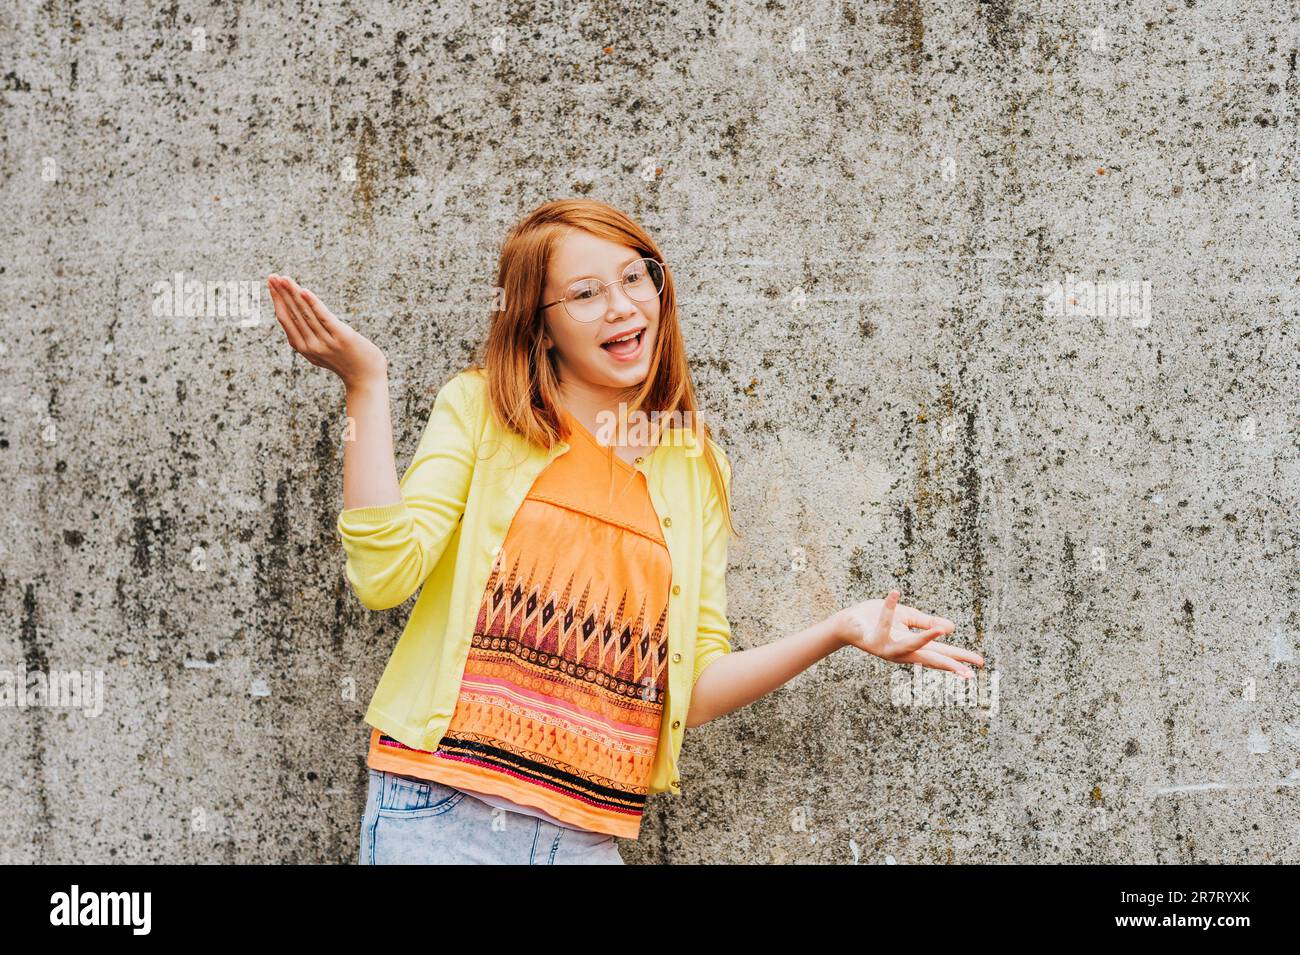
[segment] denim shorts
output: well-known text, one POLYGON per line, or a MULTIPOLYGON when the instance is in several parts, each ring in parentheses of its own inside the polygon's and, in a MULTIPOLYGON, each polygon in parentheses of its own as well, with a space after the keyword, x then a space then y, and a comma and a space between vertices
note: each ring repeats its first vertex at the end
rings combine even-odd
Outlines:
POLYGON ((359 864, 516 864, 539 865, 570 864, 624 864, 613 835, 560 827, 536 817, 494 807, 457 788, 437 782, 368 768, 368 794, 360 831, 359 864))

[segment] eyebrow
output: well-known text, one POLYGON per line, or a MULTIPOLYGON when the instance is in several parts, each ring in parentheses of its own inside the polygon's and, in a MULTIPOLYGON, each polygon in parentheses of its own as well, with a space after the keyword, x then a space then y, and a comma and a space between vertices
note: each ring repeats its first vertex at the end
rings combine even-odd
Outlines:
MULTIPOLYGON (((561 287, 567 288, 575 282, 587 278, 596 278, 592 275, 579 275, 570 278, 561 284, 561 287)), ((647 257, 638 253, 629 258, 622 263, 619 268, 620 272, 633 262, 647 257)))

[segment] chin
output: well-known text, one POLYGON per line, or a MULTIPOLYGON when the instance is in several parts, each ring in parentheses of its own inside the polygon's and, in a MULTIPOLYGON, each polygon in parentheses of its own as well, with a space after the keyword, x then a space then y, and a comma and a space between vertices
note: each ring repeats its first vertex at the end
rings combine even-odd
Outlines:
POLYGON ((648 367, 646 368, 628 368, 615 372, 608 372, 603 376, 611 387, 626 388, 640 385, 646 378, 648 374, 648 367))

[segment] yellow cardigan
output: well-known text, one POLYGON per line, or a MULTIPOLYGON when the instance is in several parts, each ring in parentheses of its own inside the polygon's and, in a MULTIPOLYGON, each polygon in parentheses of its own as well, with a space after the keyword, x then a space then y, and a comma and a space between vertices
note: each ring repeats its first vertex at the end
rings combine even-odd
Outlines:
MULTIPOLYGON (((399 606, 426 581, 370 702, 365 721, 409 746, 433 752, 451 721, 490 568, 515 514, 542 469, 571 446, 561 440, 549 451, 500 426, 490 410, 485 372, 463 371, 440 388, 414 458, 400 481, 402 503, 343 509, 336 520, 346 558, 346 577, 363 605, 375 611, 399 606)), ((726 607, 727 528, 706 462, 690 429, 670 428, 656 448, 635 467, 644 473, 670 555, 673 576, 668 614, 669 663, 668 692, 649 791, 680 794, 679 759, 691 693, 706 665, 732 649, 726 607)), ((731 467, 720 446, 708 439, 716 453, 730 494, 731 467)))

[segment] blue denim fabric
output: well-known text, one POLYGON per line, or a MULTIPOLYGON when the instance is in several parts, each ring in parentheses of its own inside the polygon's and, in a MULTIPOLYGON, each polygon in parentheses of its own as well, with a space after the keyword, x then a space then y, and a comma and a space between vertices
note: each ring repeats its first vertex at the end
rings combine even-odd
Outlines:
POLYGON ((368 794, 360 832, 359 864, 623 864, 615 836, 557 826, 539 818, 494 807, 459 789, 437 782, 368 768, 368 794))

